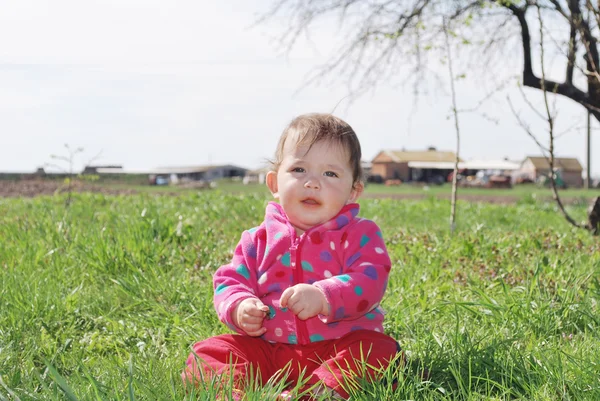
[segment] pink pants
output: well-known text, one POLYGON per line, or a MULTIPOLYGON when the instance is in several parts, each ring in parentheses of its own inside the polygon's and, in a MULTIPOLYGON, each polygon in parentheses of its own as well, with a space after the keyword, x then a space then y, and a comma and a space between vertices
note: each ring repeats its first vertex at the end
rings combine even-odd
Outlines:
POLYGON ((184 382, 207 381, 214 375, 226 375, 233 374, 233 382, 237 388, 243 390, 245 381, 253 374, 255 378, 259 376, 259 382, 264 385, 272 376, 282 369, 288 374, 287 381, 295 384, 302 376, 309 387, 320 382, 347 398, 348 394, 343 386, 345 382, 344 377, 359 377, 377 381, 377 373, 373 368, 386 368, 399 351, 399 346, 393 338, 378 332, 367 330, 357 330, 349 333, 339 339, 322 341, 304 345, 297 345, 278 343, 271 343, 256 337, 229 334, 216 336, 194 344, 193 350, 186 362, 187 367, 182 375, 184 382), (300 373, 305 369, 304 376, 300 373))

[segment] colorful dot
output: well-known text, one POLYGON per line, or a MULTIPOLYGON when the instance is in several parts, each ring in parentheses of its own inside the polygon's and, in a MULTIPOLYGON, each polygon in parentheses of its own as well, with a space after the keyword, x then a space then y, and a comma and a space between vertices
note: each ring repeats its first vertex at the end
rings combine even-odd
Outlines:
POLYGON ((357 252, 349 258, 346 262, 346 266, 348 266, 349 267, 361 257, 361 253, 359 252, 357 252))
POLYGON ((367 310, 368 306, 369 306, 369 302, 366 300, 364 299, 360 301, 357 307, 357 311, 359 312, 363 312, 363 311, 367 310))
POLYGON ((367 319, 371 320, 375 319, 375 314, 373 313, 369 313, 365 315, 367 319))
POLYGON ((337 217, 336 222, 338 226, 338 228, 342 228, 343 227, 349 223, 349 219, 345 215, 341 215, 337 217))
POLYGON ((281 232, 279 232, 274 235, 274 239, 276 240, 282 237, 283 235, 283 233, 281 232))
POLYGON ((383 254, 384 252, 385 251, 381 248, 380 247, 376 247, 375 250, 375 252, 379 254, 383 254))
POLYGON ((285 277, 287 273, 284 271, 280 270, 275 273, 275 277, 280 278, 285 277))
POLYGON ((311 342, 316 342, 325 340, 324 339, 324 337, 322 335, 318 334, 312 334, 314 335, 310 335, 310 337, 309 337, 311 342))
POLYGON ((376 234, 378 236, 381 238, 383 238, 382 232, 381 231, 377 231, 376 234))
POLYGON ((330 244, 330 248, 333 250, 335 250, 335 245, 333 241, 331 241, 330 244))
POLYGON ((220 294, 224 292, 228 286, 225 284, 221 284, 215 289, 216 294, 220 294))
POLYGON ((302 269, 305 271, 313 272, 314 270, 312 266, 309 262, 305 261, 301 261, 302 269))
POLYGON ((324 262, 329 262, 332 260, 332 256, 330 252, 326 250, 325 250, 320 253, 320 260, 324 262))
POLYGON ((276 311, 274 307, 270 305, 268 306, 269 310, 269 318, 271 319, 275 317, 276 313, 276 311))
POLYGON ((360 247, 364 247, 370 240, 369 236, 363 234, 360 241, 360 247))
POLYGON ((342 319, 345 315, 345 311, 344 307, 340 307, 335 311, 334 316, 335 319, 342 319))
POLYGON ((258 280, 258 284, 264 284, 267 280, 268 276, 266 272, 262 274, 258 280))
POLYGON ((248 281, 250 278, 250 273, 248 269, 245 265, 241 264, 236 268, 236 272, 247 279, 248 281))
POLYGON ((267 291, 270 292, 282 292, 282 291, 281 287, 279 283, 276 283, 269 285, 267 291))
POLYGON ((349 282, 350 280, 350 276, 346 274, 342 275, 336 276, 337 279, 345 283, 349 282))
POLYGON ((291 257, 289 252, 286 252, 281 258, 281 262, 284 266, 289 267, 290 265, 291 260, 290 259, 291 257))
POLYGON ((321 244, 323 241, 320 232, 316 231, 309 235, 310 240, 315 244, 321 244))
POLYGON ((290 334, 288 337, 288 343, 293 344, 297 344, 297 336, 294 334, 290 334))
POLYGON ((363 327, 361 326, 353 326, 351 329, 351 331, 354 331, 363 330, 363 327))
POLYGON ((357 285, 354 289, 355 294, 359 296, 363 294, 363 290, 362 287, 358 286, 357 285))
POLYGON ((325 270, 324 272, 324 276, 327 278, 331 278, 332 277, 332 273, 328 270, 325 270))
POLYGON ((252 258, 256 258, 257 254, 257 251, 255 246, 253 245, 255 244, 250 243, 247 247, 246 251, 245 252, 246 255, 252 258))
POLYGON ((276 328, 274 332, 277 337, 281 337, 283 334, 283 330, 280 328, 276 328))
POLYGON ((364 270, 364 274, 371 279, 376 280, 377 280, 378 276, 377 271, 373 266, 369 266, 364 270))

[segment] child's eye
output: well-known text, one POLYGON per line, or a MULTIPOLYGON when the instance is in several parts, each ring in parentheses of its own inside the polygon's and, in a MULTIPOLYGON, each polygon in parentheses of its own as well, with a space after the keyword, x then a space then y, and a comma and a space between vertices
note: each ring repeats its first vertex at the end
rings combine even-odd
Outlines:
POLYGON ((328 171, 324 173, 325 176, 330 177, 338 177, 338 176, 335 172, 331 171, 328 171))
POLYGON ((302 173, 306 171, 301 167, 295 167, 294 169, 293 167, 291 171, 294 172, 302 173))

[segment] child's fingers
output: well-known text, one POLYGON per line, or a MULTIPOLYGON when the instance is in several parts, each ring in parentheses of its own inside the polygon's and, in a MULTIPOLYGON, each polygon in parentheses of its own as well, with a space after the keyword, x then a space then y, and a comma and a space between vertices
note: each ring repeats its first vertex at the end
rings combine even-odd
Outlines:
POLYGON ((250 324, 261 325, 263 321, 265 316, 263 312, 261 312, 260 316, 256 316, 246 315, 243 318, 243 323, 246 324, 250 324))
POLYGON ((262 327, 257 330, 251 331, 245 329, 246 334, 253 337, 257 337, 262 335, 263 334, 267 331, 266 328, 262 327))
POLYGON ((293 287, 289 287, 283 292, 280 298, 280 306, 283 308, 288 307, 288 302, 290 298, 294 293, 294 291, 293 287))
POLYGON ((261 317, 261 318, 265 316, 265 312, 268 312, 268 307, 264 306, 267 308, 266 311, 261 308, 262 309, 256 308, 250 308, 245 311, 245 314, 249 316, 257 317, 261 317))

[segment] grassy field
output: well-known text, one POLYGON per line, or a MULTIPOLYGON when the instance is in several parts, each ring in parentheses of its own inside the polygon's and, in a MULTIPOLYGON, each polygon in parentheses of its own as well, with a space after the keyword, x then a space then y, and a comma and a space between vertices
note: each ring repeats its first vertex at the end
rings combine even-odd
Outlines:
MULTIPOLYGON (((220 191, 184 192, 180 196, 79 194, 67 210, 64 196, 0 200, 0 400, 213 400, 211 392, 185 394, 179 377, 192 342, 228 331, 216 318, 212 303, 211 277, 216 267, 228 262, 241 231, 261 222, 267 197, 265 193, 230 195, 220 191)), ((396 392, 382 382, 355 390, 353 400, 600 400, 600 241, 567 225, 552 204, 527 199, 512 205, 459 203, 458 232, 451 237, 448 230, 449 201, 430 198, 421 201, 362 199, 361 215, 375 220, 382 227, 394 265, 383 306, 387 311, 386 332, 399 340, 409 360, 405 368, 386 372, 399 380, 396 392), (420 377, 424 367, 431 373, 427 381, 420 377)), ((272 388, 251 390, 248 400, 274 399, 272 388)), ((568 210, 579 220, 585 219, 585 206, 571 205, 568 210)))
MULTIPOLYGON (((508 189, 459 188, 459 196, 511 197, 517 200, 529 198, 540 199, 552 199, 552 191, 548 188, 540 188, 533 184, 515 186, 508 189)), ((382 184, 369 184, 365 187, 365 196, 393 195, 422 195, 426 197, 433 196, 451 196, 451 184, 436 186, 430 186, 418 184, 406 184, 398 186, 386 186, 382 184)), ((245 185, 240 182, 222 180, 217 183, 217 189, 223 192, 241 194, 255 194, 268 195, 268 189, 266 185, 256 184, 245 185)), ((116 189, 134 189, 139 192, 150 193, 163 193, 167 192, 184 193, 196 192, 198 190, 173 186, 160 186, 136 185, 113 183, 104 183, 103 186, 116 189)), ((595 197, 600 196, 600 189, 567 189, 559 191, 560 196, 570 200, 577 199, 588 200, 595 197)))

